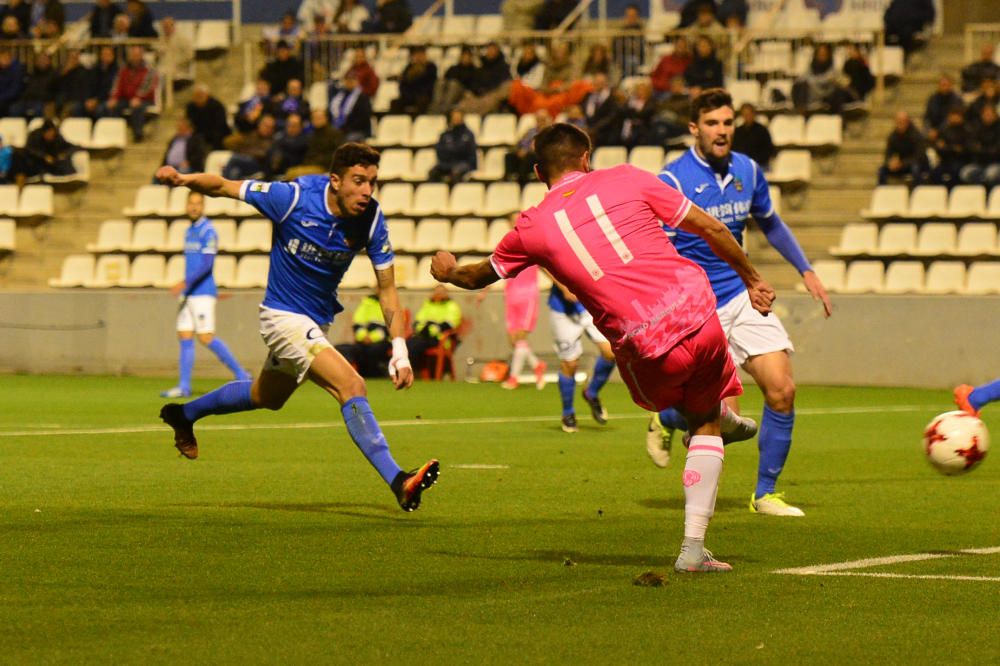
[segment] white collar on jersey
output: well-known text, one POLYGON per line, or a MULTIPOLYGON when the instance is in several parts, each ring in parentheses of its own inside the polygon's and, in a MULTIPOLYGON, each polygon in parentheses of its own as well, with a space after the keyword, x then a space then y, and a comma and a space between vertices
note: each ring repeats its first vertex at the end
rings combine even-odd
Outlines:
POLYGON ((720 190, 724 191, 726 187, 734 178, 732 171, 732 159, 730 158, 726 175, 723 177, 705 160, 701 157, 693 145, 689 150, 696 161, 704 168, 710 171, 715 177, 716 182, 719 186, 720 190))
POLYGON ((566 174, 555 183, 548 188, 550 192, 570 183, 586 175, 584 172, 578 171, 573 171, 566 174))
POLYGON ((331 187, 331 184, 328 178, 325 188, 323 192, 323 200, 325 209, 331 217, 337 217, 334 213, 330 208, 329 201, 329 195, 331 187))

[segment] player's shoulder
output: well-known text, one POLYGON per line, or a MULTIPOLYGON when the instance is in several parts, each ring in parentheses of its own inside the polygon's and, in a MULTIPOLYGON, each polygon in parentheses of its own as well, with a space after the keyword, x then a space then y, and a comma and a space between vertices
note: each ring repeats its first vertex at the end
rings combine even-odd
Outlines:
POLYGON ((731 154, 734 170, 737 170, 745 174, 750 173, 754 175, 762 175, 762 171, 758 163, 749 156, 745 154, 733 151, 731 154))
POLYGON ((304 175, 286 183, 286 184, 299 188, 302 194, 320 192, 325 192, 326 187, 329 183, 329 178, 325 175, 304 175))

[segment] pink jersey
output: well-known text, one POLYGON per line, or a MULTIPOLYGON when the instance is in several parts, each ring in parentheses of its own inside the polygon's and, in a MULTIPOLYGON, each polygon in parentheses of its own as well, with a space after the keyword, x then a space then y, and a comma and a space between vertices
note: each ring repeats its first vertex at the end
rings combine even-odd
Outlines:
POLYGON ((515 228, 503 238, 490 258, 497 275, 509 279, 530 265, 539 264, 570 289, 593 316, 596 325, 608 339, 615 351, 626 358, 658 358, 700 327, 715 313, 715 298, 704 270, 678 254, 662 229, 660 220, 674 228, 683 220, 692 202, 651 174, 628 164, 587 173, 572 172, 553 185, 540 205, 522 212, 515 228))
POLYGON ((523 331, 533 331, 537 316, 539 298, 538 271, 536 265, 523 269, 515 278, 505 281, 504 288, 506 322, 508 332, 523 331))

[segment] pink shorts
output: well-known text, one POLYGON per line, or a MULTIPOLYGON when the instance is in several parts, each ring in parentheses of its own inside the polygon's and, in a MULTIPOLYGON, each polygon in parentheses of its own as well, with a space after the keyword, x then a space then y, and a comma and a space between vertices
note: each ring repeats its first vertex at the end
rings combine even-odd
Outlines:
POLYGON ((537 318, 539 298, 538 279, 538 270, 536 266, 531 266, 520 273, 514 278, 507 280, 504 285, 505 293, 505 310, 507 331, 511 333, 517 331, 533 331, 537 318))
POLYGON ((658 411, 670 407, 676 407, 687 413, 702 414, 710 412, 724 397, 742 395, 742 385, 729 352, 727 340, 717 316, 713 314, 699 329, 682 340, 666 354, 656 359, 619 360, 618 365, 622 377, 629 389, 634 402, 647 410, 658 411))

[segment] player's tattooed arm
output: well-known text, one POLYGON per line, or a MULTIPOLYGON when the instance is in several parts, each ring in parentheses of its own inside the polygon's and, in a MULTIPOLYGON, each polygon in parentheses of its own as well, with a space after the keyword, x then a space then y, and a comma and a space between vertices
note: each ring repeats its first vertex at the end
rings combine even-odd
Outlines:
POLYGON ((453 254, 443 251, 438 251, 432 260, 431 273, 434 278, 440 282, 450 283, 467 290, 474 290, 484 288, 500 279, 488 259, 472 264, 464 264, 459 266, 453 254))
POLYGON ((155 175, 159 181, 172 187, 187 187, 193 191, 198 192, 207 196, 239 199, 240 191, 243 181, 229 180, 215 174, 204 173, 182 174, 172 167, 168 166, 162 166, 157 171, 155 175))

